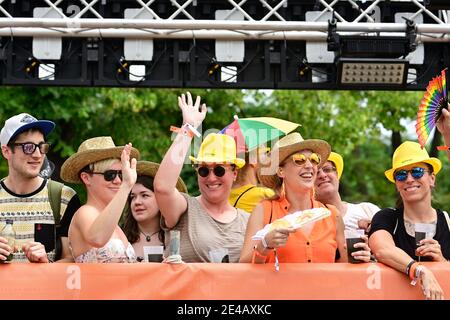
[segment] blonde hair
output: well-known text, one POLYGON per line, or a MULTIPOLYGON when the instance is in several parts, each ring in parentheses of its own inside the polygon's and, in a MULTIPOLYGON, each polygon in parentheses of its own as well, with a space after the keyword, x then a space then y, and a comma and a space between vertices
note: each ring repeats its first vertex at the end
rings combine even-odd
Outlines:
POLYGON ((87 172, 103 172, 107 170, 111 167, 111 165, 115 164, 116 162, 120 162, 120 159, 118 158, 109 158, 104 160, 103 160, 92 163, 87 166, 88 168, 87 172))

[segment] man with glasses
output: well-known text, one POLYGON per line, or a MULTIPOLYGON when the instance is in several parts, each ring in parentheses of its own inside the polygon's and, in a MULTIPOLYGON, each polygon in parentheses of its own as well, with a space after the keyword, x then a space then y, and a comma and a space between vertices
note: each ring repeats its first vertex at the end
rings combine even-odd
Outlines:
MULTIPOLYGON (((66 186, 62 186, 60 197, 56 200, 60 201, 60 211, 54 213, 52 209, 50 193, 50 181, 39 175, 51 145, 46 141, 47 135, 54 129, 55 125, 52 121, 44 120, 38 120, 29 114, 23 113, 7 119, 0 133, 0 138, 2 154, 8 163, 8 175, 0 183, 0 230, 4 226, 6 219, 13 219, 16 236, 16 252, 14 252, 13 262, 38 262, 45 263, 57 260, 64 261, 72 261, 70 254, 67 237, 68 229, 74 213, 80 206, 79 198, 74 190, 66 186)), ((14 251, 14 248, 10 248, 4 238, 0 236, 0 262, 4 261, 10 252, 14 251)))
POLYGON ((342 156, 335 152, 331 152, 327 162, 319 170, 315 182, 316 199, 322 203, 331 204, 337 207, 343 217, 346 230, 353 229, 363 229, 367 232, 369 231, 372 218, 374 214, 381 209, 377 206, 368 202, 364 202, 356 204, 342 201, 339 191, 339 183, 342 175, 344 164, 342 156))
POLYGON ((396 208, 386 208, 376 213, 372 220, 372 225, 369 235, 369 244, 377 260, 405 274, 412 280, 412 284, 420 281, 424 296, 428 299, 444 299, 444 293, 431 270, 425 266, 417 263, 418 260, 427 261, 444 262, 450 258, 450 218, 446 212, 432 207, 432 191, 436 182, 436 176, 442 168, 441 160, 429 156, 426 149, 422 149, 417 142, 406 141, 395 150, 392 160, 392 168, 385 171, 386 178, 395 185, 401 199, 396 208), (423 240, 416 240, 416 232, 425 225, 430 231, 423 240))

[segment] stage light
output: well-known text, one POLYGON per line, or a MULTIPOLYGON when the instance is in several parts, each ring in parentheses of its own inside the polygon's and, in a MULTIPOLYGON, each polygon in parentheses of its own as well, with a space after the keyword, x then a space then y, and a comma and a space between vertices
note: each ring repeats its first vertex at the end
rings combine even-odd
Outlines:
POLYGON ((388 85, 397 86, 401 86, 406 83, 408 68, 408 61, 396 59, 366 59, 344 58, 339 58, 337 61, 338 73, 338 84, 353 86, 355 85, 362 86, 384 86, 388 85))

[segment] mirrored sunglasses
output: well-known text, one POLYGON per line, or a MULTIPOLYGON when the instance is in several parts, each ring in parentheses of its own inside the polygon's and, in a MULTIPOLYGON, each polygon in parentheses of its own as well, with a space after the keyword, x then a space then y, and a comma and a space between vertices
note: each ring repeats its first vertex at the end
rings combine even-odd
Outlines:
POLYGON ((38 148, 41 154, 47 154, 50 148, 50 143, 45 142, 41 142, 38 144, 36 144, 32 142, 24 142, 22 143, 11 143, 12 146, 21 146, 23 153, 29 155, 33 154, 35 152, 36 148, 38 148))
POLYGON ((196 168, 198 175, 204 178, 208 176, 211 170, 213 172, 215 176, 219 177, 223 177, 224 176, 226 172, 226 168, 222 166, 218 165, 211 169, 205 166, 201 166, 196 168))
POLYGON ((397 181, 404 181, 407 179, 408 173, 411 173, 411 176, 415 179, 420 179, 428 170, 425 169, 421 167, 414 167, 410 170, 399 170, 394 173, 394 179, 397 181))
POLYGON ((308 160, 314 165, 318 165, 320 162, 320 157, 319 155, 315 153, 311 153, 308 158, 307 156, 299 153, 292 155, 292 160, 296 166, 303 166, 306 162, 306 160, 308 160))
POLYGON ((98 174, 103 175, 104 179, 104 180, 109 182, 114 181, 117 176, 118 176, 121 181, 122 179, 122 171, 120 170, 107 170, 103 172, 91 172, 91 174, 98 174))

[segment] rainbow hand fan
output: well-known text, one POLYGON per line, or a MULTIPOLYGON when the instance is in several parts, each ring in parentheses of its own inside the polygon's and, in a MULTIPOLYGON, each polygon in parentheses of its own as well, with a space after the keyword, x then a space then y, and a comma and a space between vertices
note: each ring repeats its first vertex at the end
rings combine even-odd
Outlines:
POLYGON ((420 145, 423 149, 427 141, 438 120, 442 113, 442 109, 447 107, 448 102, 446 82, 446 69, 441 71, 441 75, 433 78, 429 83, 419 106, 416 122, 416 131, 420 145))

